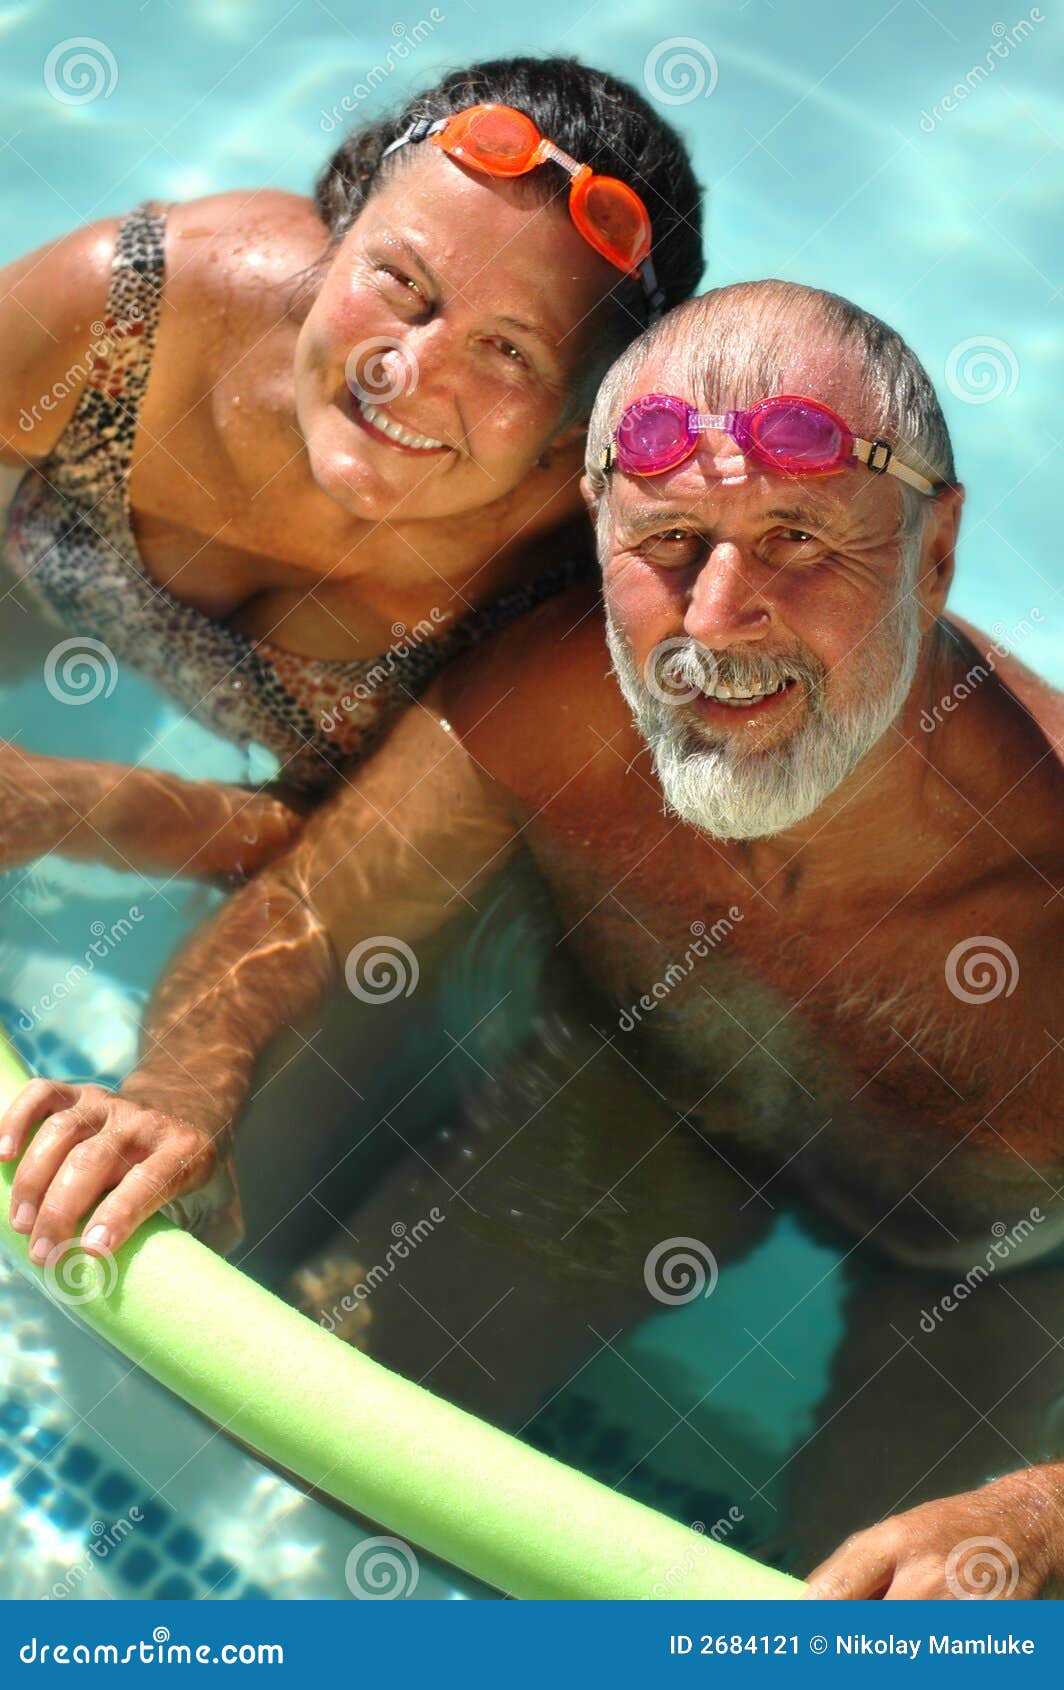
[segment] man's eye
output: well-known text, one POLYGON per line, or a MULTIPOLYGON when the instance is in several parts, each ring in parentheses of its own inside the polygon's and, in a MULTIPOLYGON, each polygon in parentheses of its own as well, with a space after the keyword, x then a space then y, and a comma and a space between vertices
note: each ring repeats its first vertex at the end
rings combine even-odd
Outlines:
POLYGON ((684 567, 694 562, 702 552, 704 544, 700 536, 689 531, 678 529, 672 529, 650 537, 640 548, 643 556, 658 565, 684 567))
POLYGON ((803 544, 812 543, 816 537, 812 534, 806 531, 799 529, 785 529, 783 533, 782 537, 789 542, 795 544, 803 544))

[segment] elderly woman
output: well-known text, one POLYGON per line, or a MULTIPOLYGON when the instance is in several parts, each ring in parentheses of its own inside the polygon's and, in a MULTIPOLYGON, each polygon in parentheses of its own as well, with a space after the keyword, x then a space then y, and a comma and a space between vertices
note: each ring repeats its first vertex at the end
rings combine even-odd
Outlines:
MULTIPOLYGON (((174 207, 148 203, 60 238, 0 273, 0 463, 26 467, 9 509, 4 551, 24 593, 70 631, 102 641, 115 658, 151 676, 193 714, 233 740, 271 750, 285 785, 312 798, 372 746, 446 662, 592 566, 590 534, 578 495, 584 425, 599 378, 618 351, 663 309, 692 294, 702 268, 699 191, 681 140, 630 86, 572 60, 519 58, 458 70, 390 116, 351 133, 327 164, 310 199, 271 190, 233 192, 174 207)), ((69 815, 108 799, 94 832, 131 862, 195 867, 204 827, 247 800, 167 791, 170 815, 189 804, 185 826, 160 832, 147 815, 159 778, 101 772, 7 751, 0 758, 14 847, 24 858, 70 838, 69 815)), ((253 849, 224 818, 209 855, 211 870, 253 866, 291 831, 271 799, 255 800, 253 849)))

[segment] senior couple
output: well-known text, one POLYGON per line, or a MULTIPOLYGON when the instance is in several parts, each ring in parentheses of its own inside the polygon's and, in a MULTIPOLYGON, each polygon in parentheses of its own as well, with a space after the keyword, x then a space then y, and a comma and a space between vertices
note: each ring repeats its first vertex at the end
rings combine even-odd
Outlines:
MULTIPOLYGON (((704 1238, 721 1262, 737 1258, 764 1230, 762 1194, 782 1188, 883 1263, 874 1320, 861 1321, 828 1386, 833 1420, 795 1464, 815 1593, 850 1597, 959 1595, 956 1556, 976 1538, 1001 1546, 1005 1595, 1049 1593, 1064 1570, 1064 1429, 1053 1416, 1061 1386, 1062 1278, 1052 1259, 1064 1229, 1060 1036, 1060 698, 1013 659, 995 661, 984 684, 927 734, 920 719, 987 655, 987 638, 946 613, 962 500, 945 421, 926 371, 896 333, 856 305, 810 288, 767 280, 717 289, 658 314, 645 253, 637 266, 650 326, 608 367, 587 422, 582 491, 594 528, 599 574, 578 573, 442 662, 375 751, 350 766, 300 831, 188 944, 150 1006, 143 1058, 119 1094, 35 1079, 0 1121, 16 1170, 12 1213, 40 1262, 64 1239, 110 1253, 161 1206, 220 1249, 234 1249, 243 1229, 232 1169, 233 1131, 259 1051, 333 990, 345 960, 367 936, 388 935, 416 951, 460 909, 483 902, 505 865, 530 857, 559 918, 553 957, 572 970, 532 1090, 514 1081, 508 1141, 534 1145, 541 1175, 566 1180, 568 1146, 589 1129, 616 1154, 612 1189, 653 1183, 658 1146, 712 1170, 701 1223, 678 1179, 674 1232, 704 1238), (912 1276, 926 1301, 959 1278, 1006 1227, 1019 1241, 1004 1270, 923 1348, 912 1341, 912 1276), (642 1000, 655 1005, 622 1049, 616 1017, 642 1000), (674 965, 706 931, 715 937, 681 979, 674 965)), ((439 451, 440 377, 428 358, 424 382, 363 416, 359 475, 403 481, 402 454, 439 451)), ((418 467, 432 498, 445 501, 440 469, 418 467)), ((502 1191, 505 1144, 484 1159, 502 1191)), ((462 165, 463 192, 485 179, 462 165)), ((568 450, 564 405, 552 420, 568 450)))

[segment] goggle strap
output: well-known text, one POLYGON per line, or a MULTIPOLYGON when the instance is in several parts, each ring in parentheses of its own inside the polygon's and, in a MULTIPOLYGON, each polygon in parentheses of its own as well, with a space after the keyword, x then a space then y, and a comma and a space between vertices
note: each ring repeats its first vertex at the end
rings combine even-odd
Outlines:
POLYGON ((582 170, 589 170, 588 166, 581 166, 578 162, 549 140, 544 140, 541 144, 541 163, 550 160, 556 162, 571 176, 575 176, 582 170))
POLYGON ((405 144, 412 142, 419 142, 442 130, 450 120, 449 117, 435 120, 427 117, 422 117, 413 121, 402 135, 385 148, 381 156, 385 157, 405 144))
POLYGON ((936 491, 936 485, 928 479, 896 457, 888 443, 880 439, 869 441, 855 436, 853 447, 854 456, 864 463, 876 474, 890 473, 926 496, 932 496, 936 491))
POLYGON ((638 273, 643 287, 648 317, 648 327, 654 325, 663 313, 665 301, 664 291, 658 282, 652 258, 648 255, 638 267, 638 273))

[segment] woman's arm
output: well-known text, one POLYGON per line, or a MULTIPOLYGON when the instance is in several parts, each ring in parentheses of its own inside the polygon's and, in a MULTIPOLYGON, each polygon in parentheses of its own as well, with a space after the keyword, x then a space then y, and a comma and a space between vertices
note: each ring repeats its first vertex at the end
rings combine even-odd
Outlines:
POLYGON ((50 852, 83 861, 95 861, 152 875, 214 877, 251 874, 290 844, 304 823, 306 808, 295 799, 220 783, 189 781, 150 769, 33 754, 12 743, 0 742, 0 872, 50 852))
POLYGON ((94 343, 100 340, 108 293, 118 220, 110 217, 63 235, 0 269, 0 463, 24 467, 42 461, 53 448, 73 414, 92 366, 94 343))
POLYGON ((248 1088, 255 1059, 279 1028, 320 1001, 354 944, 369 934, 380 933, 414 944, 441 926, 516 846, 517 828, 504 803, 448 729, 432 696, 408 711, 383 749, 314 816, 295 848, 234 896, 218 916, 196 933, 161 983, 147 1016, 143 1056, 119 1094, 39 1080, 26 1087, 0 1120, 0 1155, 18 1156, 35 1122, 43 1123, 15 1173, 11 1217, 43 1262, 57 1244, 74 1242, 79 1220, 92 1209, 81 1241, 99 1253, 113 1250, 162 1204, 206 1186, 231 1152, 233 1125, 248 1088))

